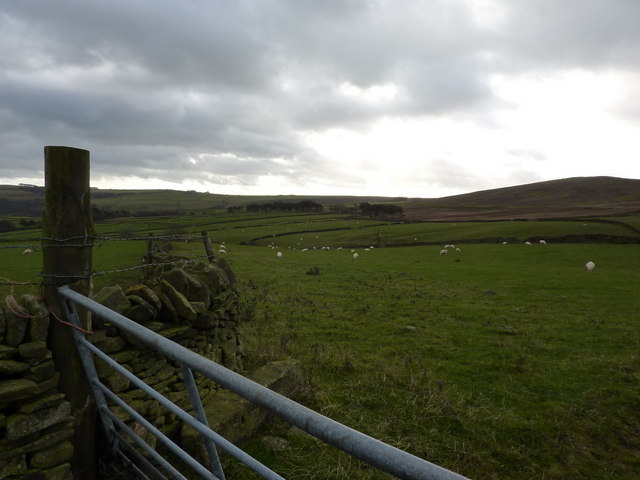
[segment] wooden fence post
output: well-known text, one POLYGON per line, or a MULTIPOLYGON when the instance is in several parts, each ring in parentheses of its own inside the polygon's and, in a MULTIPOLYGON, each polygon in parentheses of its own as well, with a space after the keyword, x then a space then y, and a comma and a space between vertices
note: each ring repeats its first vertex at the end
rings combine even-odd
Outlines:
POLYGON ((205 249, 208 259, 211 263, 213 262, 215 257, 214 254, 210 238, 208 232, 209 231, 203 230, 201 233, 205 248, 205 249))
MULTIPOLYGON (((45 170, 45 201, 42 220, 43 230, 42 248, 43 252, 43 270, 45 302, 62 319, 56 287, 67 284, 87 297, 90 293, 92 265, 92 245, 94 241, 94 231, 90 200, 89 151, 63 146, 46 146, 44 150, 45 170)), ((96 425, 95 403, 90 393, 90 388, 78 355, 70 327, 52 319, 49 330, 48 341, 57 370, 60 374, 59 390, 64 393, 71 406, 74 423, 72 470, 75 478, 94 480, 97 476, 96 425)), ((90 318, 88 312, 79 312, 83 328, 90 330, 90 318)))

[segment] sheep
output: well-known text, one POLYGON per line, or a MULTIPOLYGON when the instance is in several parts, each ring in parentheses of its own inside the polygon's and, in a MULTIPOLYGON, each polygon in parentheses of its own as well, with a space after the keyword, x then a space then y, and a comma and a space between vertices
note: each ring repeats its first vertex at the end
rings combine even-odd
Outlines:
POLYGON ((307 252, 308 250, 308 248, 304 248, 300 251, 303 252, 307 252))
POLYGON ((226 254, 227 253, 225 249, 220 249, 219 248, 218 253, 222 254, 226 254))
POLYGON ((29 249, 25 249, 22 253, 24 254, 22 255, 26 254, 30 254, 32 253, 32 249, 28 248, 29 249))
POLYGON ((531 242, 527 241, 525 241, 525 245, 527 246, 531 246, 532 245, 531 242))
POLYGON ((461 251, 461 249, 459 248, 457 248, 455 249, 456 253, 460 253, 461 251))
POLYGON ((442 255, 446 255, 448 254, 448 250, 447 249, 444 249, 440 250, 439 254, 442 255))
POLYGON ((508 243, 508 241, 504 241, 503 240, 502 245, 507 245, 508 243))
POLYGON ((280 258, 283 256, 282 252, 280 251, 277 252, 277 257, 280 258))
POLYGON ((356 260, 360 257, 359 256, 357 252, 355 253, 353 253, 353 259, 356 260))
POLYGON ((595 263, 591 261, 588 261, 585 265, 588 271, 592 271, 595 267, 595 263))
POLYGON ((542 239, 538 242, 542 245, 546 245, 548 243, 544 240, 542 239))

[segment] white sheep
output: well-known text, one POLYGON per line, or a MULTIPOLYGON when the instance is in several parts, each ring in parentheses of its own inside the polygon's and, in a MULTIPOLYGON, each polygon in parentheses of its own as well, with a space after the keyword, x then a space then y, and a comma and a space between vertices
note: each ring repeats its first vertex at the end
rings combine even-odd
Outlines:
POLYGON ((222 254, 226 254, 227 253, 225 249, 219 249, 218 253, 222 254))
POLYGON ((592 271, 595 267, 595 263, 591 261, 588 261, 585 265, 588 271, 592 271))
POLYGON ((277 257, 280 258, 283 256, 282 252, 280 251, 277 252, 277 257))
POLYGON ((460 253, 461 251, 461 249, 459 248, 457 248, 455 249, 456 253, 460 253))
POLYGON ((525 241, 525 245, 527 246, 531 246, 532 245, 531 242, 527 241, 525 241))
POLYGON ((548 243, 544 240, 542 239, 538 242, 542 245, 546 245, 548 243))
POLYGON ((22 252, 24 256, 24 254, 30 254, 32 253, 32 249, 26 249, 22 252))
POLYGON ((308 248, 304 248, 300 251, 303 252, 307 252, 308 250, 308 248))
POLYGON ((448 250, 447 249, 444 249, 440 250, 439 254, 442 255, 446 255, 448 254, 448 250))
POLYGON ((353 259, 356 260, 360 257, 359 256, 357 252, 355 253, 353 253, 353 259))

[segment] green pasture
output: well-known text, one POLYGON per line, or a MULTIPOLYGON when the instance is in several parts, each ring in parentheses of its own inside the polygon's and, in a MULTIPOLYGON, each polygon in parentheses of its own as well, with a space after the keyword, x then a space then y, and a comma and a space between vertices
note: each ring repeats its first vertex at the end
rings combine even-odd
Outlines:
MULTIPOLYGON (((636 478, 640 472, 640 439, 636 436, 640 421, 640 309, 639 246, 602 245, 466 245, 458 255, 439 256, 437 246, 388 248, 360 251, 356 261, 349 250, 284 251, 280 259, 271 248, 237 247, 229 250, 228 260, 241 280, 242 297, 252 306, 256 318, 245 326, 252 360, 258 363, 285 357, 301 359, 308 384, 301 401, 325 414, 359 430, 473 478, 636 478), (589 273, 583 265, 591 259, 597 268, 589 273), (307 275, 312 267, 319 267, 319 275, 307 275)), ((293 442, 292 450, 270 455, 259 444, 253 445, 256 455, 265 455, 287 478, 386 478, 276 423, 272 432, 293 442)))
MULTIPOLYGON (((121 231, 171 233, 179 229, 196 235, 207 229, 215 245, 226 241, 228 261, 239 279, 238 288, 249 320, 242 325, 249 368, 281 358, 297 358, 303 366, 304 384, 295 399, 319 412, 430 461, 473 478, 510 479, 610 478, 633 479, 640 477, 640 244, 554 243, 552 239, 567 235, 634 235, 631 229, 620 224, 591 221, 422 223, 393 224, 342 216, 222 215, 127 219, 97 224, 99 235, 117 235, 121 231), (443 244, 454 242, 462 251, 439 255, 443 244), (509 243, 464 243, 486 238, 509 238, 509 243), (548 239, 549 244, 524 246, 524 240, 548 239), (587 260, 597 265, 591 273, 585 269, 587 260), (271 236, 250 245, 251 239, 271 236)), ((245 448, 287 478, 387 478, 346 455, 274 420, 266 432, 291 442, 288 449, 272 451, 257 439, 245 448)), ((146 240, 100 241, 94 249, 94 272, 115 272, 94 277, 94 289, 117 283, 127 285, 139 279, 141 270, 129 270, 143 261, 146 240)), ((0 250, 0 277, 23 282, 39 282, 41 250, 23 256, 22 245, 37 245, 40 233, 23 231, 0 236, 0 247, 16 246, 0 250)), ((172 253, 193 258, 204 254, 201 242, 172 242, 172 253)), ((228 461, 228 478, 254 478, 228 461)), ((36 286, 2 286, 0 293, 25 293, 36 286)))

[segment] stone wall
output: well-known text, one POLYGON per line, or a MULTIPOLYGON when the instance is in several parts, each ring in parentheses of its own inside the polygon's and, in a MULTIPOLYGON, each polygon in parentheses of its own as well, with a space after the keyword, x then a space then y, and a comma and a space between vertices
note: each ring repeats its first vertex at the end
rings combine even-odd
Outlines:
POLYGON ((69 404, 57 390, 60 374, 54 365, 51 353, 46 344, 49 321, 48 312, 41 300, 32 295, 23 295, 16 298, 10 296, 0 307, 0 479, 20 479, 65 480, 71 478, 69 462, 73 453, 73 447, 69 440, 73 432, 69 404))
MULTIPOLYGON (((239 298, 233 286, 235 279, 223 260, 213 264, 184 265, 161 270, 143 284, 134 285, 124 289, 118 286, 104 288, 94 296, 94 300, 193 351, 232 370, 242 371, 244 354, 238 329, 241 313, 239 298)), ((192 408, 182 378, 180 366, 99 319, 93 318, 95 335, 89 339, 101 350, 186 411, 191 412, 192 408)), ((145 395, 101 360, 96 363, 99 375, 105 384, 163 432, 175 438, 179 437, 181 424, 175 417, 145 395)), ((195 375, 202 401, 206 404, 215 394, 218 388, 214 382, 199 375, 195 375)), ((118 408, 113 408, 122 418, 130 422, 127 415, 118 408)), ((143 431, 142 427, 133 423, 134 430, 143 431)), ((150 444, 155 440, 149 437, 150 444)))
MULTIPOLYGON (((59 480, 71 478, 69 461, 74 453, 69 439, 72 434, 72 420, 69 404, 57 390, 60 372, 55 366, 46 343, 49 320, 46 308, 40 299, 30 295, 22 295, 16 299, 18 304, 0 304, 0 480, 36 479, 59 480)), ((123 288, 119 286, 108 287, 96 293, 94 300, 201 355, 236 371, 242 371, 244 356, 238 328, 241 312, 233 274, 222 259, 212 264, 173 263, 168 267, 158 267, 147 275, 144 283, 123 288)), ((179 366, 119 331, 103 319, 94 316, 89 340, 99 348, 187 411, 191 409, 179 366)), ((96 366, 102 381, 152 423, 171 436, 180 438, 181 424, 155 401, 151 400, 105 363, 99 361, 96 366)), ((218 388, 213 382, 195 374, 204 405, 212 399, 218 388)), ((154 439, 115 406, 115 411, 152 444, 154 439)))

